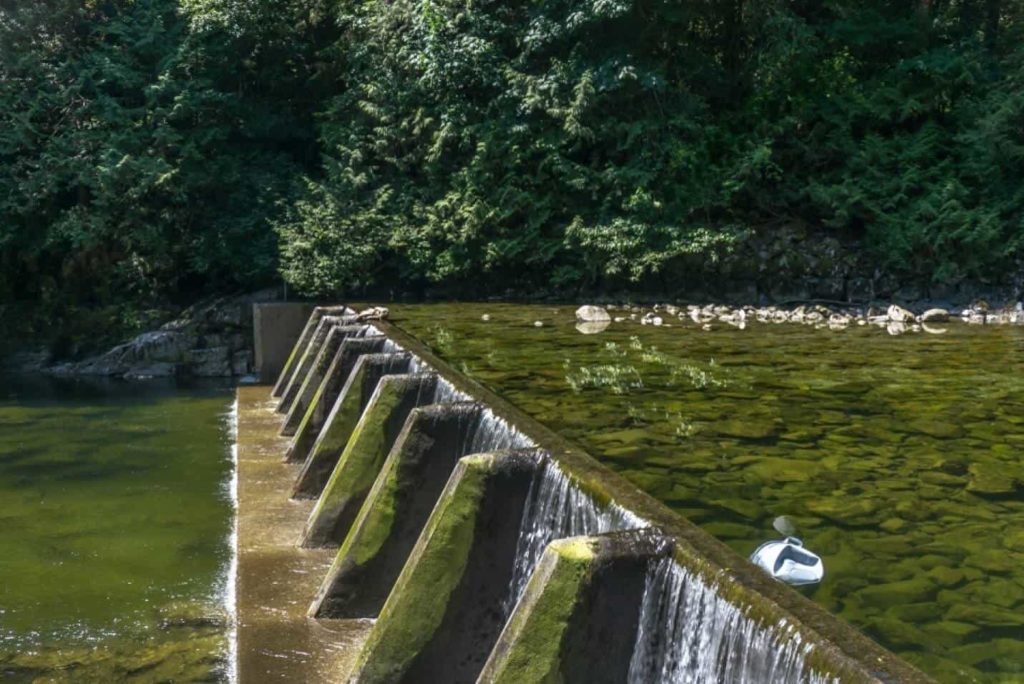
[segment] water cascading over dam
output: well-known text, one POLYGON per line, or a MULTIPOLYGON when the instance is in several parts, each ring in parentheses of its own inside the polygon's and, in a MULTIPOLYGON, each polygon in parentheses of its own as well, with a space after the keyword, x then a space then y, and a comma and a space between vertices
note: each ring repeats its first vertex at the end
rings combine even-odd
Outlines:
POLYGON ((453 370, 416 340, 384 320, 364 320, 346 307, 318 307, 312 314, 274 388, 239 389, 239 677, 240 681, 475 682, 591 681, 596 682, 923 682, 927 677, 784 585, 773 581, 742 558, 492 392, 453 370))

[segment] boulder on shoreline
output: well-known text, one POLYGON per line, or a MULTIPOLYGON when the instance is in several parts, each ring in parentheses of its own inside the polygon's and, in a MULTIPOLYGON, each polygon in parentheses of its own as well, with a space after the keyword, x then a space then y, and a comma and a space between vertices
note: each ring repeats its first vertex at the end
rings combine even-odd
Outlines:
MULTIPOLYGON (((165 324, 156 330, 145 332, 97 356, 78 362, 67 363, 41 369, 56 375, 83 375, 117 377, 130 380, 177 376, 214 377, 244 376, 251 371, 252 362, 251 341, 251 311, 253 303, 278 299, 275 291, 264 291, 245 296, 212 300, 193 306, 176 319, 165 324)), ((371 313, 387 315, 386 309, 371 313)))

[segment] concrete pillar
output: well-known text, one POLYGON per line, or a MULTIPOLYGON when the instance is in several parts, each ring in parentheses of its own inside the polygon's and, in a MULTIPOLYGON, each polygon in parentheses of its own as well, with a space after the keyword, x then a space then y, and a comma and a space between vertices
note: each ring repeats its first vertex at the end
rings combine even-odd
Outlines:
POLYGON ((421 407, 412 411, 362 506, 314 602, 311 612, 315 617, 376 617, 391 589, 459 458, 467 454, 483 411, 479 404, 467 402, 421 407))
MULTIPOLYGON (((329 331, 308 370, 301 386, 291 395, 291 403, 287 411, 281 434, 287 436, 294 435, 325 378, 343 344, 352 339, 370 339, 379 340, 382 345, 384 338, 380 336, 364 336, 367 330, 366 326, 336 326, 329 331)), ((290 388, 286 393, 285 398, 289 398, 290 388)))
POLYGON ((261 383, 266 384, 274 382, 281 374, 314 308, 311 304, 301 303, 255 303, 253 307, 254 356, 255 367, 261 383))
MULTIPOLYGON (((386 345, 385 338, 378 336, 361 338, 349 338, 344 341, 335 353, 334 358, 323 377, 295 431, 293 439, 284 459, 289 462, 304 462, 323 429, 331 423, 337 410, 336 404, 345 393, 352 376, 360 367, 360 360, 367 355, 376 358, 386 345)), ((397 372, 404 372, 412 355, 405 355, 405 366, 397 372)), ((370 394, 375 387, 376 381, 383 373, 379 373, 373 380, 374 386, 369 388, 370 394)), ((372 369, 378 369, 377 364, 371 364, 372 369)), ((366 405, 358 405, 359 412, 366 405)), ((362 378, 368 378, 364 372, 362 378)))
POLYGON ((311 457, 319 459, 325 454, 340 453, 338 460, 307 524, 302 539, 302 545, 312 547, 337 546, 343 541, 410 413, 415 407, 432 404, 439 378, 431 373, 387 376, 381 379, 374 394, 350 436, 345 434, 336 437, 333 425, 324 427, 311 451, 311 457))
POLYGON ((627 682, 638 627, 648 568, 653 559, 665 557, 672 548, 654 531, 647 529, 557 540, 550 543, 480 675, 479 681, 513 684, 524 682, 627 682))
POLYGON ((454 684, 475 682, 505 623, 524 507, 541 456, 535 449, 472 455, 461 458, 382 610, 359 657, 356 681, 362 684, 393 682, 448 682, 454 684))

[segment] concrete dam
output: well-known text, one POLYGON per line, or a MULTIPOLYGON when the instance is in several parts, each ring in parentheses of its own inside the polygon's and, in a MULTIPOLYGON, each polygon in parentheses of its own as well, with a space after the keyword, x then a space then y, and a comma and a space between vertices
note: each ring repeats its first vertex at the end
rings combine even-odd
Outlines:
POLYGON ((238 388, 237 677, 240 682, 671 682, 924 682, 932 680, 786 585, 776 581, 736 553, 493 392, 453 368, 397 326, 345 306, 315 307, 274 386, 238 388))

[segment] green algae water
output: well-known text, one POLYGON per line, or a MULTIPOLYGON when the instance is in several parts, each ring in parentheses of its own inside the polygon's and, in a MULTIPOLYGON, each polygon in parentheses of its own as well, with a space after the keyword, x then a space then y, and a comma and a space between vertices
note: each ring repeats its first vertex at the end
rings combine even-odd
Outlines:
POLYGON ((430 345, 441 357, 494 389, 747 557, 764 540, 778 537, 771 524, 779 514, 793 517, 807 546, 824 557, 825 581, 802 592, 943 682, 1024 682, 1024 328, 947 325, 945 334, 888 335, 884 329, 860 326, 838 331, 793 325, 754 325, 742 330, 718 324, 710 331, 670 318, 673 327, 642 326, 632 320, 613 324, 600 334, 582 335, 575 329, 574 306, 457 305, 393 305, 392 320, 430 345))
POLYGON ((131 385, 0 377, 0 680, 20 682, 217 681, 227 677, 228 638, 225 605, 233 511, 228 484, 232 471, 227 413, 232 397, 228 388, 186 389, 151 383, 131 385))

